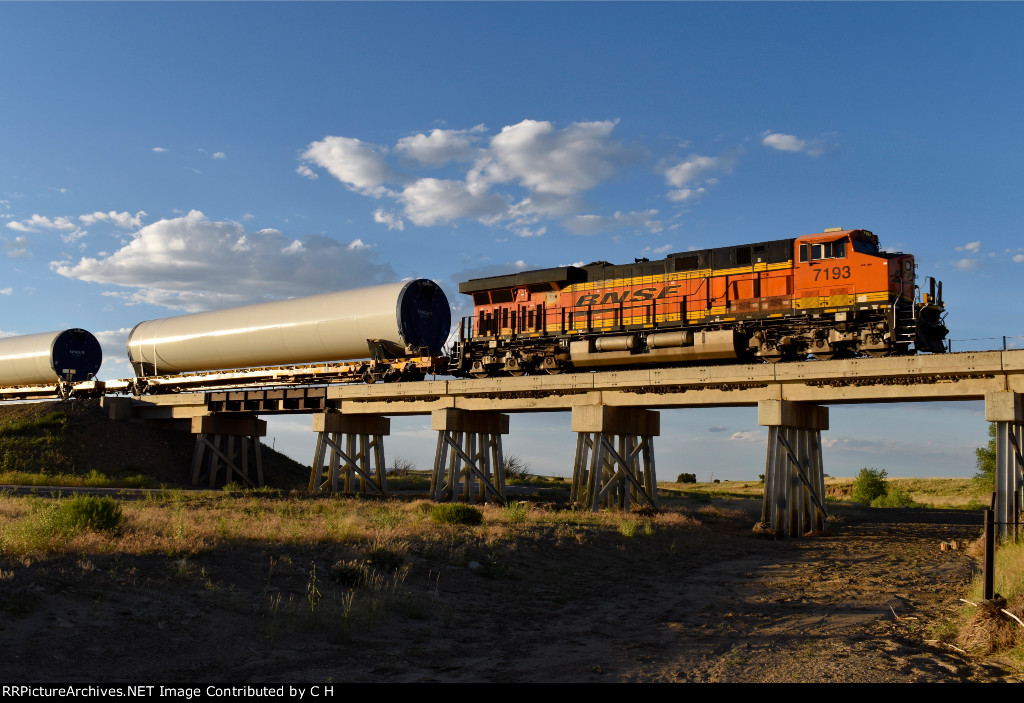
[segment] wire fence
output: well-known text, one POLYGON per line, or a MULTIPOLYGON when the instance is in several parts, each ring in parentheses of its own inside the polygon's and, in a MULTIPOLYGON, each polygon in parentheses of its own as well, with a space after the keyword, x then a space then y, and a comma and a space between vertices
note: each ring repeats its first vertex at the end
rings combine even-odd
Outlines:
POLYGON ((1024 335, 1012 335, 1010 336, 971 338, 960 338, 948 339, 950 352, 977 351, 1007 350, 1024 348, 1024 335))

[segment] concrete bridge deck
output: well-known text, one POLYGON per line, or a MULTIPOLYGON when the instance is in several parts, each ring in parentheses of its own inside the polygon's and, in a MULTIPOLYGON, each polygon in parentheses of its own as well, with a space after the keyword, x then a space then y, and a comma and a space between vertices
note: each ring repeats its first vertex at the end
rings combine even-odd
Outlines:
POLYGON ((203 392, 130 398, 131 416, 146 419, 185 419, 214 412, 289 413, 312 413, 330 409, 346 414, 402 415, 428 414, 443 408, 496 411, 505 413, 563 411, 586 405, 605 405, 653 409, 696 407, 756 406, 761 401, 782 400, 820 405, 867 403, 983 400, 986 394, 999 391, 1024 392, 1024 350, 1013 350, 770 364, 722 365, 483 379, 453 379, 391 384, 343 384, 305 388, 285 387, 203 392))

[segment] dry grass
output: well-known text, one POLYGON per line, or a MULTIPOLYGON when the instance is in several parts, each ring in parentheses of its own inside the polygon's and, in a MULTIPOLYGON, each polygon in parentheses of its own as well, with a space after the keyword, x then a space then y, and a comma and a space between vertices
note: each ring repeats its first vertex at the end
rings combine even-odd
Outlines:
POLYGON ((442 525, 431 520, 429 501, 371 500, 352 498, 314 498, 268 494, 257 491, 236 493, 171 490, 151 494, 146 500, 120 501, 125 523, 117 534, 97 534, 87 530, 75 535, 55 534, 44 527, 59 499, 0 495, 0 556, 45 555, 92 552, 186 556, 237 545, 346 545, 363 550, 378 548, 449 552, 481 547, 490 549, 529 534, 568 537, 581 542, 614 533, 649 534, 666 529, 676 531, 696 528, 704 518, 722 514, 722 510, 709 510, 704 506, 695 510, 674 509, 642 516, 610 511, 595 513, 559 509, 549 505, 522 502, 503 507, 490 504, 482 506, 483 518, 481 525, 442 525))
MULTIPOLYGON (((980 573, 975 579, 967 596, 970 602, 962 606, 958 626, 957 642, 963 648, 978 654, 1003 654, 1013 661, 1018 670, 1024 670, 1024 627, 1003 611, 1008 611, 1018 618, 1024 619, 1024 542, 1005 542, 997 545, 994 561, 994 589, 996 596, 992 601, 983 601, 983 581, 980 573)), ((981 539, 970 546, 971 551, 979 560, 983 558, 983 545, 981 539)))

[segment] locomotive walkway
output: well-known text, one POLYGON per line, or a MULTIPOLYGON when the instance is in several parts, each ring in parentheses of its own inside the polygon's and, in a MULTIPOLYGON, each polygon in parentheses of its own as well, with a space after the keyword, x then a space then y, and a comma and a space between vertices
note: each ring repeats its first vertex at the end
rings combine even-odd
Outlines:
POLYGON ((407 383, 268 387, 136 397, 106 397, 111 418, 176 424, 197 434, 192 481, 238 478, 248 483, 262 483, 258 438, 265 435, 266 425, 259 414, 311 413, 317 440, 309 491, 354 491, 387 494, 382 439, 390 433, 390 416, 430 414, 438 439, 431 493, 436 500, 505 500, 500 436, 509 432, 509 413, 570 411, 577 444, 571 499, 591 508, 657 505, 653 437, 660 435, 660 408, 758 406, 758 423, 769 428, 763 522, 779 536, 796 536, 823 528, 825 513, 820 431, 828 429, 828 404, 985 400, 987 420, 997 423, 997 520, 1016 532, 1024 477, 1024 401, 1024 350, 1011 350, 771 364, 724 365, 481 379, 447 379, 407 383), (249 465, 254 460, 256 476, 250 476, 249 465))

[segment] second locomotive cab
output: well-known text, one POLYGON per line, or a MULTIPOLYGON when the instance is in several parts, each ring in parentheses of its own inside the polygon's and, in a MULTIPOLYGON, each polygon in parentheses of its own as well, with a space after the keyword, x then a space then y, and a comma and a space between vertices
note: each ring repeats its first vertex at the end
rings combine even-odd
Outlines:
POLYGON ((463 320, 451 370, 457 375, 485 376, 676 363, 759 359, 769 362, 814 357, 822 359, 945 351, 945 311, 940 283, 927 278, 927 291, 918 287, 913 255, 880 250, 877 236, 867 230, 838 228, 800 237, 672 254, 661 260, 638 259, 633 264, 615 265, 603 261, 472 280, 460 285, 460 292, 473 295, 474 315, 463 320))

